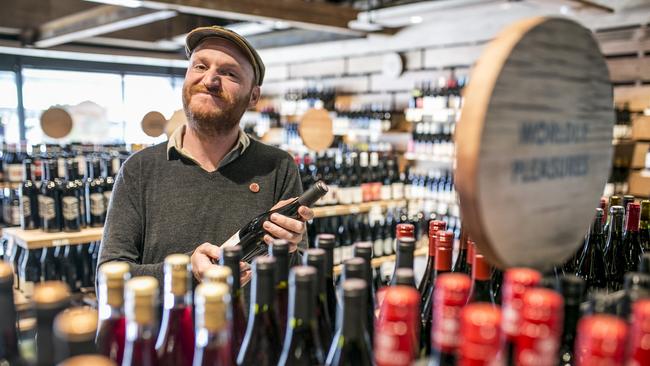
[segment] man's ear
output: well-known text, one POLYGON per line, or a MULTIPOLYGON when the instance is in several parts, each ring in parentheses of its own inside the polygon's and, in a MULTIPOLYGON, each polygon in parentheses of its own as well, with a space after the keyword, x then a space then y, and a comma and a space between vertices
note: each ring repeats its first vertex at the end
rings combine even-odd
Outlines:
POLYGON ((259 86, 255 85, 252 89, 248 106, 249 110, 250 109, 255 107, 259 100, 261 95, 261 91, 259 86))

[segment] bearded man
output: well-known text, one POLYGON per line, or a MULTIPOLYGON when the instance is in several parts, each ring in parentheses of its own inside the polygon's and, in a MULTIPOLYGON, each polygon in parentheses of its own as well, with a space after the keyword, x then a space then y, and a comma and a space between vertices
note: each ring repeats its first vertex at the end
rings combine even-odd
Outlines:
MULTIPOLYGON (((253 47, 240 35, 221 27, 203 27, 191 31, 186 38, 186 52, 189 58, 183 89, 183 105, 188 121, 187 125, 179 127, 166 142, 135 153, 124 163, 116 179, 109 207, 100 250, 98 265, 111 261, 124 261, 130 264, 132 276, 151 275, 163 283, 163 263, 166 256, 175 253, 190 254, 194 277, 199 280, 221 255, 220 246, 242 226, 259 214, 284 204, 302 192, 298 170, 291 156, 283 151, 249 138, 239 126, 240 119, 247 108, 253 108, 258 102, 265 69, 261 59, 253 47)), ((300 207, 301 221, 274 213, 264 225, 267 235, 263 238, 269 245, 274 238, 289 240, 293 264, 301 260, 296 252, 299 244, 304 245, 305 221, 313 218, 313 211, 306 207, 300 207)), ((250 271, 243 270, 242 284, 250 278, 250 271)))

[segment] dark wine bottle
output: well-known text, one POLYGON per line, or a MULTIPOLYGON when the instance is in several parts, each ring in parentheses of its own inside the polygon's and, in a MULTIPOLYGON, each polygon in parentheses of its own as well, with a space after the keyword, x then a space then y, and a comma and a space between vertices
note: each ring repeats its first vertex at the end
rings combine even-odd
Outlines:
POLYGON ((101 159, 101 163, 102 175, 104 179, 103 192, 105 203, 105 207, 108 209, 109 204, 115 180, 114 176, 113 165, 113 160, 108 155, 108 157, 101 159))
POLYGON ((81 230, 81 222, 79 208, 79 190, 74 180, 77 174, 74 170, 74 167, 71 160, 66 160, 66 172, 65 181, 63 182, 61 194, 63 221, 63 229, 67 232, 75 232, 81 230))
POLYGON ((645 253, 650 253, 650 200, 642 200, 640 206, 641 210, 640 215, 639 232, 639 236, 642 248, 645 253))
POLYGON ((607 287, 612 291, 616 291, 620 289, 622 285, 625 268, 625 248, 623 242, 623 231, 624 209, 620 206, 612 206, 610 209, 610 219, 608 235, 604 254, 606 263, 608 267, 607 272, 607 287))
POLYGON ((119 365, 122 363, 124 352, 126 328, 126 319, 124 313, 124 292, 125 282, 130 279, 129 266, 126 262, 115 262, 104 263, 99 269, 98 286, 98 299, 99 321, 97 336, 96 340, 98 352, 103 355, 109 358, 119 365))
MULTIPOLYGON (((413 269, 415 244, 416 244, 415 239, 411 237, 403 237, 397 240, 397 250, 395 266, 395 270, 392 277, 390 284, 395 286, 397 282, 396 270, 400 268, 408 268, 413 269)), ((409 225, 412 227, 409 223, 404 225, 409 225)))
POLYGON ((429 364, 431 366, 451 366, 456 365, 456 354, 459 344, 460 326, 460 314, 462 309, 468 301, 471 285, 471 281, 467 275, 458 273, 442 273, 436 280, 433 296, 435 306, 433 308, 433 317, 431 333, 431 358, 429 364))
POLYGON ((586 282, 581 278, 574 275, 564 275, 559 281, 561 293, 564 299, 564 309, 563 328, 559 356, 558 366, 570 366, 576 363, 574 352, 577 325, 581 315, 580 310, 580 306, 583 301, 586 288, 586 282))
POLYGON ((22 365, 23 361, 19 352, 18 343, 17 324, 16 311, 14 303, 13 276, 13 270, 10 264, 5 262, 0 262, 0 312, 2 315, 0 318, 0 364, 7 365, 22 365))
POLYGON ((501 352, 502 333, 501 324, 501 309, 485 303, 475 303, 466 305, 461 314, 460 327, 461 331, 458 352, 458 365, 490 365, 497 361, 501 352))
POLYGON ((77 255, 78 261, 77 263, 79 275, 80 285, 83 288, 92 288, 95 284, 95 276, 96 268, 93 264, 92 254, 90 252, 91 248, 91 244, 80 244, 75 246, 77 251, 77 255))
POLYGON ((364 315, 367 310, 366 297, 367 286, 365 281, 360 279, 351 279, 343 282, 342 286, 343 298, 343 306, 340 308, 337 320, 337 331, 331 343, 331 346, 326 359, 326 365, 331 366, 346 365, 353 366, 367 366, 373 364, 373 359, 369 336, 364 325, 365 321, 364 315))
POLYGON ((496 305, 496 301, 491 290, 491 276, 492 268, 483 255, 479 253, 475 253, 472 269, 472 285, 469 298, 467 303, 482 302, 487 302, 496 305))
POLYGON ((85 228, 88 226, 87 217, 87 212, 88 210, 86 206, 87 202, 86 201, 85 182, 84 184, 83 176, 80 174, 79 167, 79 162, 75 160, 72 163, 74 173, 74 184, 77 190, 79 199, 79 213, 81 228, 85 228))
POLYGON ((231 343, 231 350, 232 364, 235 364, 246 330, 246 316, 244 306, 244 301, 241 288, 240 277, 240 263, 242 255, 241 247, 236 246, 234 247, 227 247, 222 249, 222 256, 220 259, 220 265, 230 268, 233 280, 230 286, 232 317, 230 333, 232 338, 231 343))
POLYGON ((190 256, 183 254, 173 254, 166 257, 164 263, 164 305, 162 321, 155 347, 158 355, 159 364, 168 365, 191 366, 193 361, 194 343, 194 331, 192 315, 190 264, 190 256))
POLYGON ((78 253, 77 245, 68 245, 63 248, 63 257, 59 267, 64 273, 65 280, 72 292, 76 292, 80 289, 82 282, 80 275, 81 271, 79 265, 81 262, 79 258, 78 253))
POLYGON ((278 240, 276 239, 268 249, 269 256, 276 258, 275 275, 275 302, 274 307, 280 332, 281 339, 283 339, 286 331, 289 301, 288 303, 288 286, 289 264, 289 243, 285 240, 278 240))
POLYGON ((57 175, 57 170, 56 161, 51 160, 46 162, 45 167, 45 178, 41 186, 41 193, 38 197, 39 205, 39 213, 43 230, 49 232, 56 232, 61 231, 62 224, 61 211, 61 191, 56 179, 57 175))
POLYGON ((55 317, 62 311, 67 308, 70 301, 70 293, 68 287, 65 283, 57 281, 51 281, 39 284, 34 290, 34 294, 33 299, 36 313, 37 331, 36 341, 37 361, 37 365, 42 366, 54 364, 54 358, 55 354, 54 345, 53 326, 55 317))
POLYGON ((584 280, 585 280, 587 289, 591 290, 598 289, 604 289, 606 286, 606 276, 607 272, 604 260, 604 255, 601 248, 604 248, 604 238, 602 230, 602 226, 604 211, 597 207, 596 213, 588 234, 583 251, 579 259, 576 274, 584 280))
POLYGON ((639 265, 638 272, 644 273, 646 274, 650 274, 650 252, 647 252, 643 254, 641 261, 639 265))
POLYGON ((400 268, 395 271, 396 281, 394 286, 406 286, 415 288, 415 275, 413 270, 409 268, 400 268))
POLYGON ((34 286, 41 281, 41 271, 40 260, 42 249, 26 249, 20 265, 20 272, 19 276, 20 282, 19 286, 21 291, 27 298, 31 298, 34 290, 34 286))
POLYGON ((229 289, 228 285, 216 282, 210 283, 203 282, 196 287, 195 294, 196 338, 196 347, 194 353, 193 366, 228 366, 232 365, 230 326, 230 322, 231 316, 229 306, 230 302, 229 289))
POLYGON ((95 336, 97 331, 98 317, 98 311, 88 306, 81 306, 67 309, 61 312, 55 317, 54 324, 54 363, 57 364, 71 357, 88 354, 96 354, 95 336))
POLYGON ((429 248, 427 261, 424 274, 418 288, 420 295, 420 303, 422 307, 426 303, 426 298, 430 293, 431 289, 434 285, 435 277, 434 279, 435 265, 435 250, 438 231, 442 230, 442 231, 446 230, 446 225, 445 221, 433 220, 429 222, 428 241, 428 246, 429 248))
POLYGON ((279 359, 282 341, 279 337, 279 329, 274 308, 275 296, 275 285, 274 276, 276 264, 276 259, 272 257, 257 257, 253 263, 253 272, 250 308, 247 329, 236 363, 241 366, 255 365, 260 366, 276 365, 279 359))
POLYGON ((375 364, 379 366, 412 365, 416 361, 419 345, 418 337, 419 319, 419 294, 415 288, 403 286, 393 286, 382 289, 384 296, 379 312, 376 329, 376 335, 374 344, 375 364))
POLYGON ((126 282, 125 289, 125 308, 127 327, 125 347, 122 366, 155 366, 159 364, 155 346, 156 338, 156 329, 157 317, 156 310, 158 307, 159 287, 156 278, 149 276, 141 276, 133 278, 126 282))
POLYGON ((325 288, 327 311, 329 312, 329 316, 332 321, 332 332, 334 332, 336 326, 335 322, 337 311, 337 299, 334 284, 334 275, 333 271, 335 238, 334 235, 328 234, 318 234, 316 241, 316 247, 325 250, 326 254, 325 259, 324 275, 325 281, 325 288))
POLYGON ((270 216, 275 213, 290 217, 297 219, 299 218, 298 210, 300 206, 305 206, 310 207, 319 199, 327 193, 328 188, 322 181, 318 181, 308 190, 299 197, 284 206, 266 212, 259 215, 253 219, 224 243, 223 246, 231 246, 238 245, 242 247, 243 253, 243 261, 250 262, 255 257, 267 251, 267 247, 262 241, 263 236, 267 233, 263 226, 264 222, 270 220, 270 216))
POLYGON ((452 272, 463 273, 470 275, 471 271, 467 263, 468 259, 467 240, 461 237, 459 241, 459 248, 458 253, 455 260, 454 266, 452 272))
POLYGON ((301 366, 322 365, 324 361, 324 354, 318 330, 318 324, 315 318, 315 295, 317 271, 314 267, 304 266, 297 266, 291 269, 289 293, 290 298, 289 305, 289 318, 282 352, 278 365, 292 365, 301 366))
MULTIPOLYGON (((614 196, 610 196, 609 201, 608 208, 609 206, 609 211, 611 214, 611 208, 615 206, 621 206, 622 208, 622 199, 621 197, 617 195, 612 195, 614 196)), ((612 218, 610 213, 609 215, 607 215, 605 224, 604 228, 604 232, 607 233, 609 232, 609 228, 611 220, 612 218)))
POLYGON ((622 205, 625 211, 626 217, 629 206, 627 206, 631 203, 634 203, 635 199, 636 198, 632 195, 623 195, 622 202, 621 206, 622 205))
POLYGON ((32 161, 30 158, 23 161, 23 181, 20 190, 20 208, 21 216, 20 214, 21 221, 20 225, 23 230, 30 230, 40 228, 39 203, 38 199, 39 191, 34 181, 32 181, 31 169, 32 161))
POLYGON ((640 241, 639 232, 639 227, 640 205, 636 203, 632 202, 628 204, 626 215, 625 229, 623 241, 625 260, 625 267, 624 271, 627 272, 635 271, 638 267, 643 252, 640 241))
POLYGON ((86 182, 85 193, 87 213, 86 212, 87 222, 90 227, 102 227, 104 223, 106 215, 106 209, 104 193, 104 178, 101 176, 100 163, 97 158, 93 158, 89 161, 87 174, 88 178, 86 182))
POLYGON ((538 285, 542 277, 541 273, 535 270, 526 268, 512 268, 505 271, 502 294, 503 322, 503 330, 505 337, 504 359, 507 365, 515 364, 515 343, 520 331, 522 304, 523 296, 527 290, 538 285))
POLYGON ((42 249, 42 252, 40 260, 41 272, 41 277, 43 281, 49 281, 62 280, 62 278, 55 253, 56 251, 56 247, 48 247, 42 249))
POLYGON ((317 272, 315 296, 315 314, 318 325, 319 337, 323 350, 329 349, 330 344, 332 337, 332 321, 327 306, 326 279, 324 275, 325 270, 326 254, 325 250, 318 248, 314 248, 306 251, 303 257, 303 264, 314 267, 317 272))
POLYGON ((366 322, 371 341, 374 342, 374 328, 375 318, 374 314, 375 306, 375 291, 373 277, 372 261, 373 253, 372 255, 373 246, 373 242, 360 242, 355 244, 353 253, 354 257, 362 258, 365 262, 363 279, 366 280, 368 287, 367 295, 368 299, 367 298, 368 309, 366 322))

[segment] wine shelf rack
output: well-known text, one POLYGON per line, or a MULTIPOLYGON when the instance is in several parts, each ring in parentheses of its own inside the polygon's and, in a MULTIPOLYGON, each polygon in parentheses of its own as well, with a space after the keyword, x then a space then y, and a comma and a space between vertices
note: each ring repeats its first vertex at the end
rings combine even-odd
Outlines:
POLYGON ((363 213, 369 212, 373 206, 379 206, 383 209, 391 206, 398 207, 406 205, 406 200, 386 200, 380 201, 365 202, 360 204, 340 205, 317 207, 313 208, 314 213, 314 217, 318 218, 343 215, 363 213))
POLYGON ((11 227, 2 230, 2 236, 25 249, 36 249, 55 246, 68 245, 83 244, 101 240, 103 232, 103 228, 87 228, 77 232, 60 232, 50 233, 39 230, 23 230, 19 228, 11 227))
MULTIPOLYGON (((371 264, 373 268, 379 267, 384 263, 391 262, 395 262, 396 258, 396 255, 390 255, 372 259, 371 264)), ((428 253, 428 246, 424 245, 415 249, 414 254, 415 257, 422 256, 426 256, 428 253)), ((334 274, 339 275, 342 271, 342 264, 334 266, 334 274)))

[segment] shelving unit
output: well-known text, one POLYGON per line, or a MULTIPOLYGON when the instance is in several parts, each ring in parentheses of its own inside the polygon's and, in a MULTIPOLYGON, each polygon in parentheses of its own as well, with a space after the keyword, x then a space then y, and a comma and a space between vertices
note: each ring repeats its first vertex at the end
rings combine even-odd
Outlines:
POLYGON ((384 201, 378 201, 366 202, 359 204, 318 207, 313 208, 315 218, 345 215, 352 214, 365 213, 370 211, 372 207, 378 206, 384 209, 391 206, 402 206, 406 205, 406 200, 388 200, 384 201))
POLYGON ((87 243, 101 240, 103 232, 103 228, 87 228, 77 232, 62 232, 50 233, 39 230, 24 230, 12 227, 13 228, 6 228, 2 230, 2 236, 25 249, 36 249, 55 246, 66 245, 71 245, 87 243))
POLYGON ((447 165, 451 166, 454 162, 454 158, 448 157, 443 158, 430 155, 418 154, 408 152, 404 154, 406 160, 423 162, 427 162, 434 163, 442 165, 447 165))
MULTIPOLYGON (((396 255, 390 255, 372 259, 371 264, 373 268, 379 267, 384 263, 391 262, 395 262, 396 258, 396 255)), ((428 246, 422 246, 415 249, 414 254, 415 257, 422 256, 426 256, 428 253, 428 246)), ((334 274, 339 275, 342 271, 343 264, 334 266, 334 274)))

